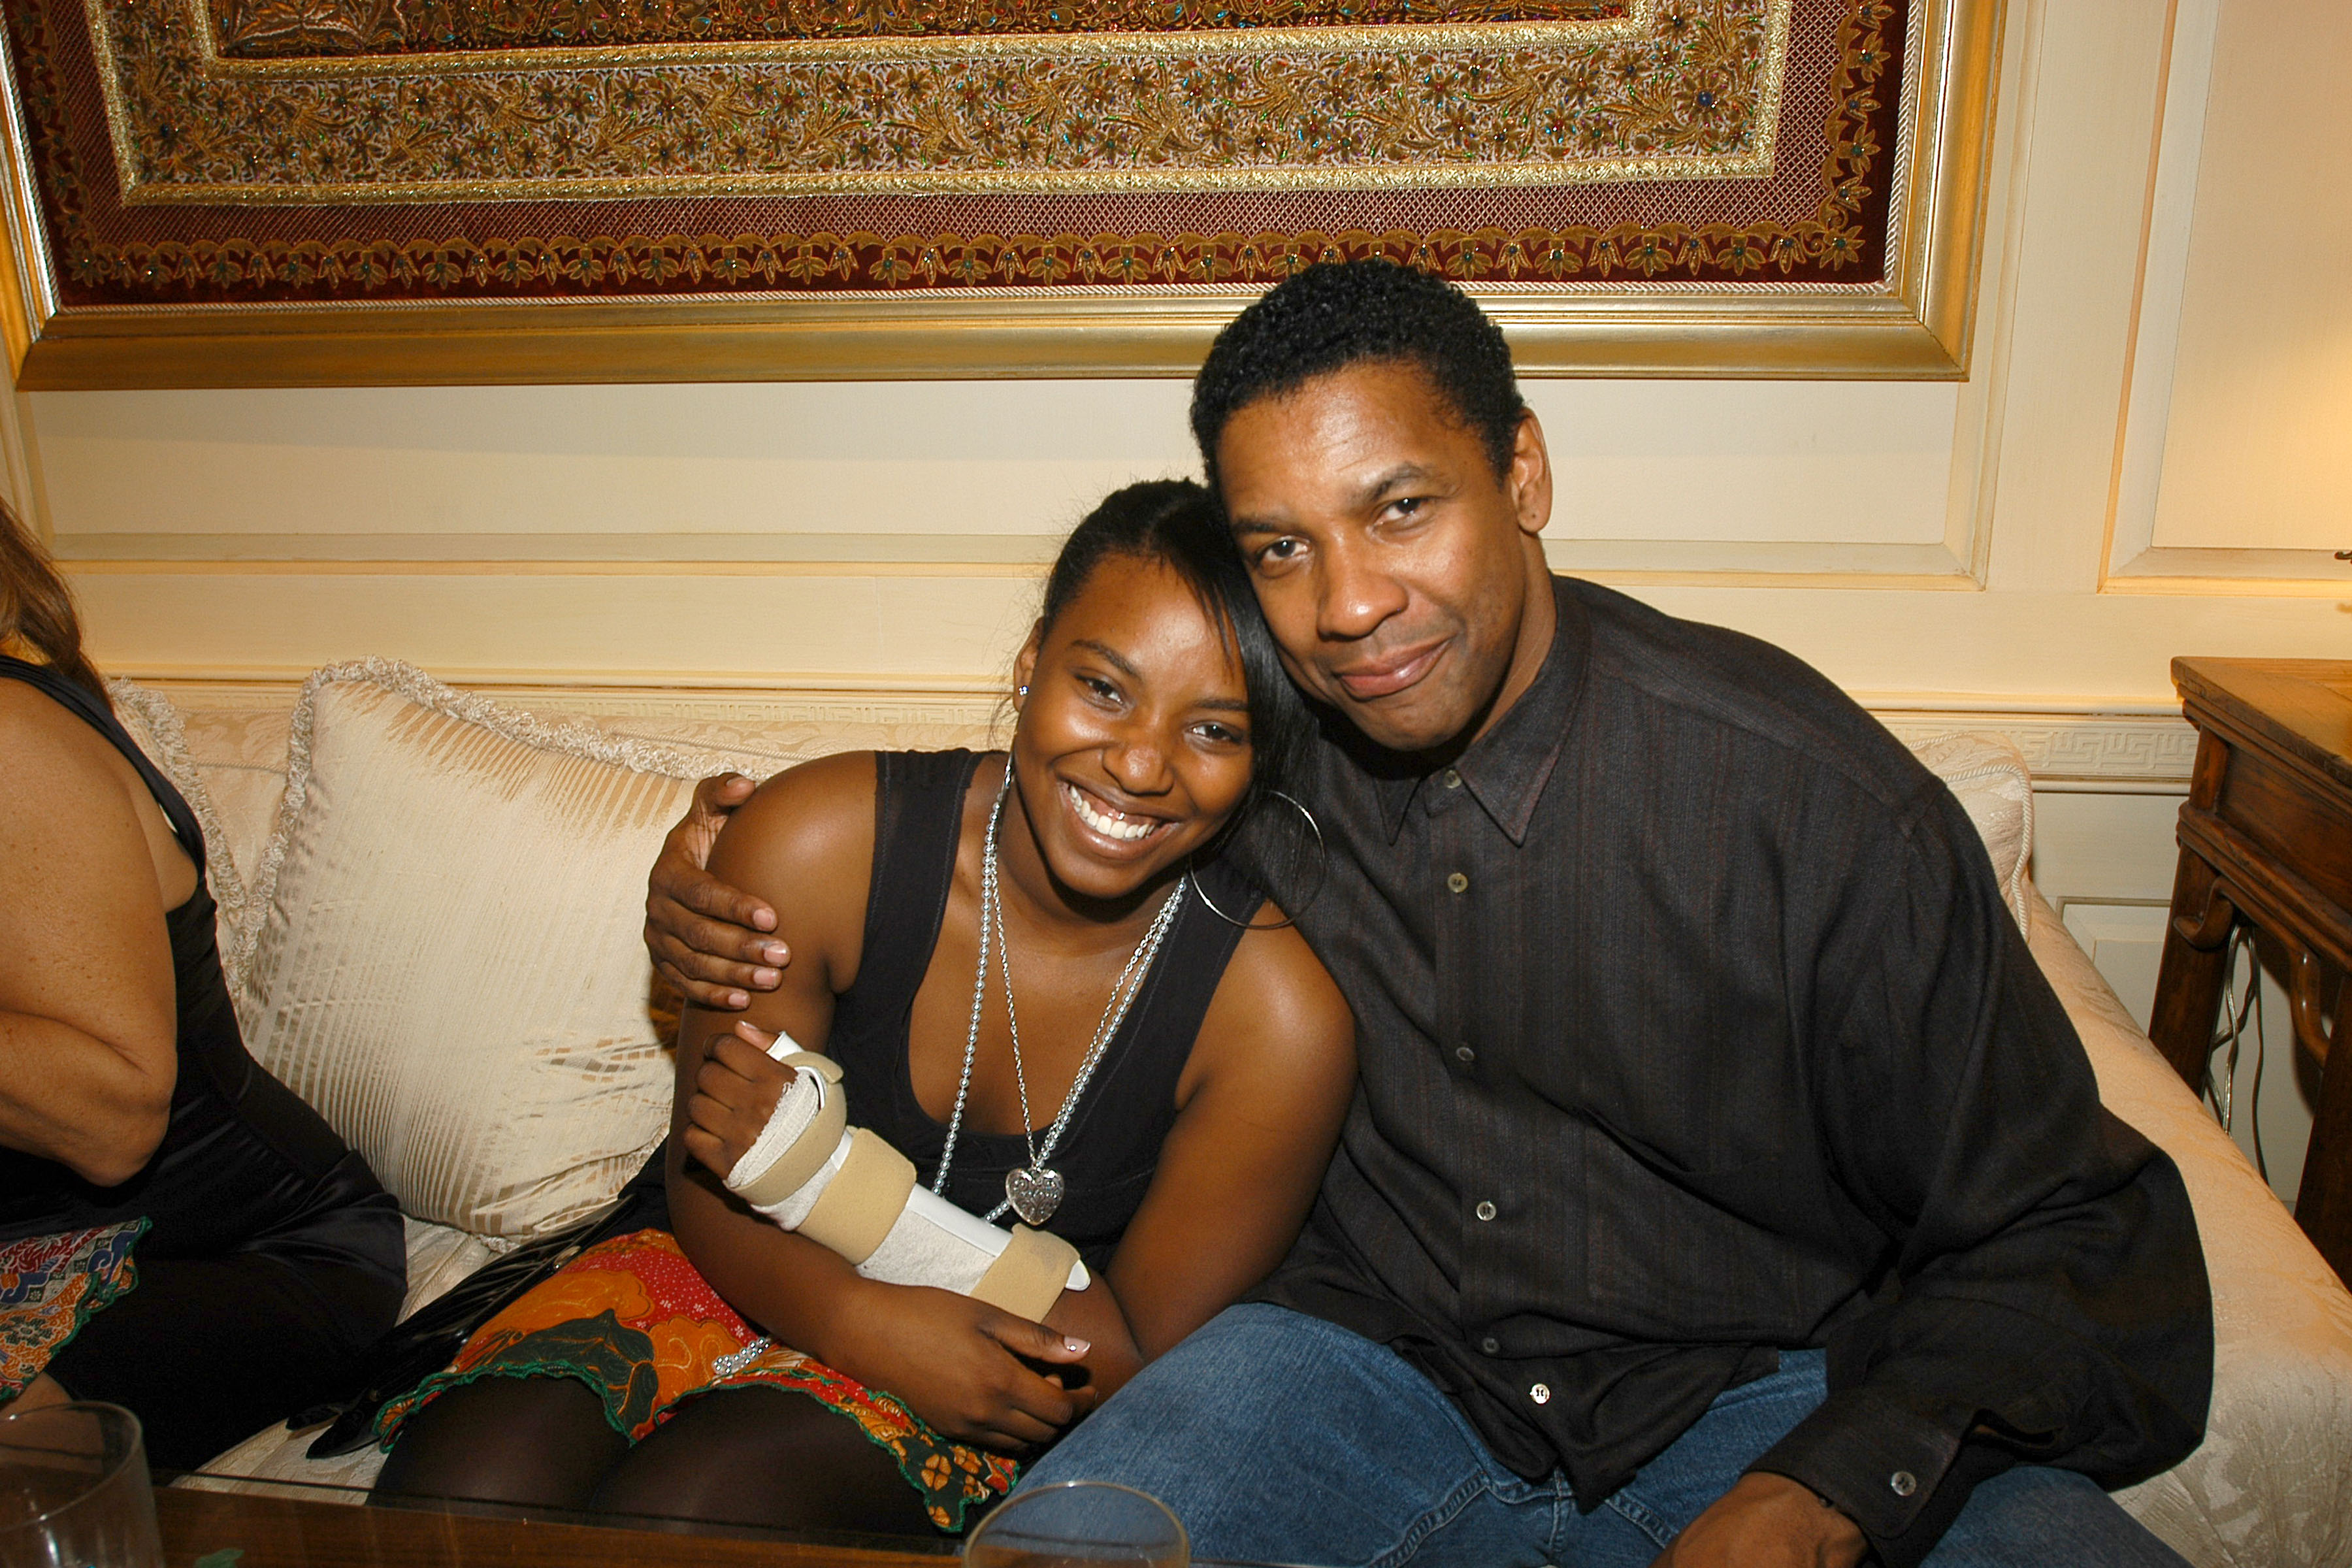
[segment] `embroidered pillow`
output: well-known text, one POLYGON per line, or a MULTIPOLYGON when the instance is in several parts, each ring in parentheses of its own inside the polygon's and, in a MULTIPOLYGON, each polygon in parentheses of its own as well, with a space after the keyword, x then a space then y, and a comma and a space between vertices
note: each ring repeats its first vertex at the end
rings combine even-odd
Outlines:
MULTIPOLYGON (((248 919, 246 868, 251 861, 238 858, 233 835, 219 809, 202 764, 192 756, 182 714, 166 697, 126 680, 110 680, 109 690, 118 717, 126 731, 185 799, 205 839, 206 880, 216 905, 215 929, 224 971, 234 994, 239 978, 234 964, 248 919)), ((275 790, 277 774, 265 774, 275 790)))
POLYGON ((407 665, 373 660, 325 668, 310 678, 294 712, 286 792, 251 892, 256 912, 238 958, 251 1052, 360 1150, 411 1216, 492 1237, 524 1239, 565 1226, 606 1204, 665 1134, 671 1099, 671 1058, 651 1005, 652 971, 641 940, 646 871, 699 776, 733 763, 711 752, 616 738, 580 725, 555 726, 440 685, 407 665))
POLYGON ((1951 790, 1982 837, 2007 905, 2022 931, 2031 931, 2032 886, 2029 874, 2034 828, 2031 771, 2016 747, 2002 735, 1979 732, 1957 732, 1927 738, 1912 745, 1913 753, 1951 790))

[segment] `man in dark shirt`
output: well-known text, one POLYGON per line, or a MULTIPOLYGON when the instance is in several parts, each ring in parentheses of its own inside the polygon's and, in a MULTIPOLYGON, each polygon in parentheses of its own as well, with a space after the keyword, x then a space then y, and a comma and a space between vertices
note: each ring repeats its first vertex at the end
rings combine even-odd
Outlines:
POLYGON ((1357 1011, 1362 1087, 1315 1212, 1290 1258, 1257 1292, 1151 1366, 1037 1465, 1031 1480, 1118 1479, 1170 1500, 1202 1555, 1300 1563, 2178 1563, 2099 1490, 2173 1464, 2200 1438, 2211 1376, 2210 1306, 2192 1215, 2172 1163, 2100 1108, 2086 1058, 2001 899, 1979 838, 1949 793, 1849 699, 1785 652, 1547 572, 1539 544, 1552 487, 1540 426, 1519 401, 1502 337, 1465 298, 1435 280, 1378 264, 1310 268, 1251 308, 1218 341, 1195 390, 1194 429, 1293 676, 1328 715, 1302 785, 1330 853, 1318 896, 1275 887, 1357 1011))

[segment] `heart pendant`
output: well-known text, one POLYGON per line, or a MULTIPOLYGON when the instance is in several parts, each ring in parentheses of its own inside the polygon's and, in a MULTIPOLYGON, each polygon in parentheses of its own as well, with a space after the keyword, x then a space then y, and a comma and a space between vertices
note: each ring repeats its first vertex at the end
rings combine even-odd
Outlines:
POLYGON ((1064 1195, 1065 1186, 1063 1177, 1054 1170, 1043 1167, 1034 1169, 1015 1168, 1005 1177, 1005 1192, 1013 1208, 1024 1222, 1033 1226, 1042 1226, 1057 1208, 1064 1195))

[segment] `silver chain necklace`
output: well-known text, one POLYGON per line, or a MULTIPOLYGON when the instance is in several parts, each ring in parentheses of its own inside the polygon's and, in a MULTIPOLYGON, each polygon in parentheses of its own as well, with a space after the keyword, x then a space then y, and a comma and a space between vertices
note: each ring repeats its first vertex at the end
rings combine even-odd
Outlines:
POLYGON ((978 937, 979 954, 966 1047, 944 1149, 931 1190, 944 1196, 973 1069, 988 978, 992 934, 1003 976, 1028 1166, 1008 1173, 1005 1181, 1006 1199, 984 1217, 992 1223, 1011 1209, 1031 1226, 1043 1226, 1066 1194, 1064 1177, 1047 1165, 1110 1041, 1116 1037, 1172 921, 1185 889, 1180 879, 1121 970, 1085 1058, 1041 1148, 1036 1141, 1026 1089, 998 884, 998 830, 1013 776, 1009 755, 984 837, 978 937))

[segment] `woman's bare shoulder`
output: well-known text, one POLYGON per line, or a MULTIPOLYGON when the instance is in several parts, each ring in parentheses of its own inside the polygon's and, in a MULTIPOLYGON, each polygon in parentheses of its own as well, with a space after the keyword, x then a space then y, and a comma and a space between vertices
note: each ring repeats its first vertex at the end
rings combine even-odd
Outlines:
POLYGON ((860 955, 875 844, 876 761, 873 752, 849 752, 805 763, 771 777, 736 811, 712 848, 709 869, 721 880, 766 900, 778 912, 778 934, 796 954, 795 973, 815 979, 805 961, 814 957, 829 988, 839 992, 853 980, 860 955))
POLYGON ((873 752, 834 754, 793 766, 766 779, 747 804, 737 810, 715 844, 710 863, 713 872, 764 897, 766 889, 743 877, 782 876, 799 881, 813 872, 831 872, 854 860, 862 871, 871 863, 877 768, 873 752))
POLYGON ((42 814, 85 800, 89 790, 102 788, 110 795, 121 795, 122 762, 111 743, 65 706, 27 683, 13 679, 0 679, 0 754, 8 757, 9 793, 20 809, 42 814))

